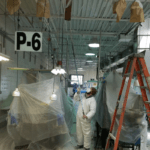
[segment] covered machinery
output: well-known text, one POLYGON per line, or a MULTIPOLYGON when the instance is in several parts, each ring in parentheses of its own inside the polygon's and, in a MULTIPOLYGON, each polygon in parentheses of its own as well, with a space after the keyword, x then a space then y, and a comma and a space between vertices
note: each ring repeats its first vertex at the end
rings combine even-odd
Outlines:
POLYGON ((16 147, 19 146, 23 146, 27 145, 31 150, 45 148, 44 150, 60 148, 70 141, 70 137, 69 133, 71 129, 73 122, 74 109, 72 101, 66 94, 60 83, 60 78, 56 76, 50 79, 49 75, 40 74, 35 76, 36 75, 29 76, 32 74, 24 74, 22 82, 31 84, 19 84, 19 90, 22 96, 18 97, 15 97, 11 105, 10 110, 8 114, 8 122, 7 129, 9 134, 14 141, 16 147), (57 97, 57 101, 50 101, 50 97, 53 91, 53 89, 57 97))
MULTIPOLYGON (((135 90, 131 87, 130 88, 129 96, 128 98, 125 115, 121 132, 119 141, 120 140, 122 142, 131 143, 135 144, 140 137, 141 139, 141 136, 143 132, 147 126, 146 116, 144 112, 144 107, 141 95, 138 95, 135 90)), ((96 97, 97 103, 97 107, 96 120, 102 128, 104 128, 109 129, 111 124, 111 120, 113 116, 117 101, 119 92, 121 85, 122 80, 122 76, 120 75, 116 72, 111 72, 107 77, 105 82, 101 82, 99 91, 96 97)), ((126 83, 121 98, 118 111, 117 114, 117 118, 115 122, 115 127, 112 135, 116 135, 117 129, 119 124, 119 120, 123 104, 123 102, 127 85, 126 83)))

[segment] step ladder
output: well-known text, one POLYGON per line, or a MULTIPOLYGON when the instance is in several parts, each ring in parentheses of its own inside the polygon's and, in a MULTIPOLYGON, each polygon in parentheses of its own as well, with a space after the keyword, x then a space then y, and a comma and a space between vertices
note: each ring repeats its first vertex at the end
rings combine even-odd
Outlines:
POLYGON ((108 150, 110 143, 110 139, 113 139, 114 141, 114 146, 113 150, 117 150, 119 142, 120 135, 123 122, 125 111, 127 101, 130 88, 131 82, 134 72, 135 71, 136 71, 138 82, 139 80, 139 83, 141 91, 144 104, 146 108, 148 119, 150 123, 150 103, 148 100, 146 92, 146 89, 148 89, 150 93, 150 76, 144 59, 144 55, 141 53, 139 54, 132 54, 132 55, 128 57, 127 65, 125 69, 125 72, 123 78, 122 83, 119 94, 116 106, 113 117, 109 133, 106 145, 105 150, 108 150), (121 114, 119 122, 119 124, 116 136, 116 138, 112 133, 115 122, 116 117, 119 104, 123 90, 126 78, 126 77, 130 77, 129 78, 126 91, 124 100, 121 114), (147 85, 147 87, 145 86, 144 85, 143 79, 142 75, 144 75, 147 85), (131 64, 131 68, 130 73, 128 73, 130 66, 131 64))

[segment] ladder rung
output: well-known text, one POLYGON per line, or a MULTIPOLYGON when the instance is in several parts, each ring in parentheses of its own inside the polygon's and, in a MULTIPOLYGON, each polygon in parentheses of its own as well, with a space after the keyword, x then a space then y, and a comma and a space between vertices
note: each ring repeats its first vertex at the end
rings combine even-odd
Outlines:
POLYGON ((127 77, 130 76, 130 73, 126 73, 126 74, 123 75, 127 77))
POLYGON ((116 138, 112 133, 109 133, 109 135, 115 142, 116 138))
POLYGON ((140 88, 144 89, 148 89, 148 87, 144 86, 140 86, 140 88))
POLYGON ((149 104, 150 104, 150 101, 144 101, 144 103, 149 104))

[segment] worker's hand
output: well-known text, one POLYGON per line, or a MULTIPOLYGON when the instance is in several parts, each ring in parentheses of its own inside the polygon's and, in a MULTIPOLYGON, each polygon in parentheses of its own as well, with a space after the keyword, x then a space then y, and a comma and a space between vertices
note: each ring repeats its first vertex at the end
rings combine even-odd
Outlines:
POLYGON ((77 94, 80 94, 81 90, 80 88, 77 88, 77 94))
POLYGON ((89 118, 85 115, 83 115, 84 120, 85 119, 87 119, 89 118))

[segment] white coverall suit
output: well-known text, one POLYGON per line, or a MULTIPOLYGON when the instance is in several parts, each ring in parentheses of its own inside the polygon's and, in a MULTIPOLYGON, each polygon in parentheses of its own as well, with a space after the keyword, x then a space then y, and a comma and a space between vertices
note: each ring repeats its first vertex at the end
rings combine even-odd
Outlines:
POLYGON ((77 92, 74 96, 74 100, 76 101, 80 101, 80 103, 78 109, 76 120, 77 120, 76 123, 77 137, 77 141, 79 146, 84 145, 84 146, 86 149, 90 149, 91 143, 91 120, 94 115, 95 115, 96 109, 96 102, 94 97, 93 96, 88 98, 85 97, 85 95, 82 99, 82 103, 81 103, 80 98, 80 94, 77 94, 77 92), (83 104, 84 113, 87 117, 89 119, 83 119, 83 117, 82 104, 83 104))

